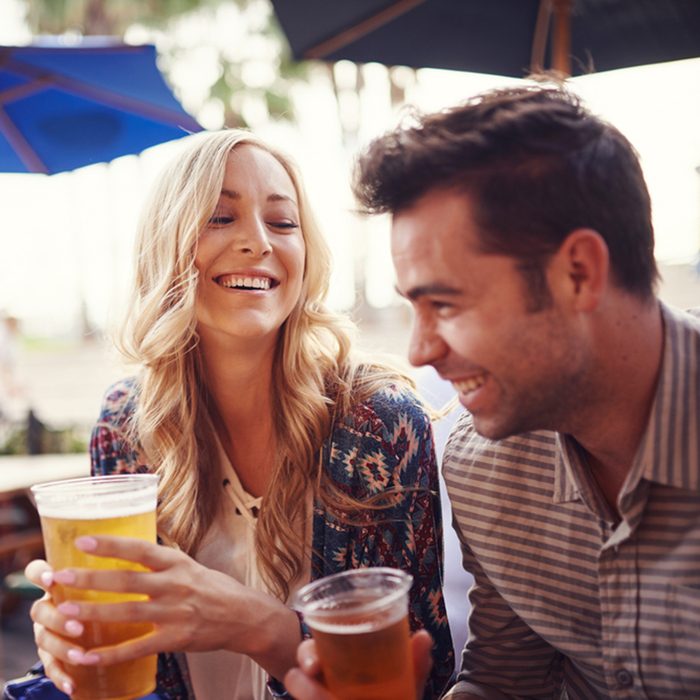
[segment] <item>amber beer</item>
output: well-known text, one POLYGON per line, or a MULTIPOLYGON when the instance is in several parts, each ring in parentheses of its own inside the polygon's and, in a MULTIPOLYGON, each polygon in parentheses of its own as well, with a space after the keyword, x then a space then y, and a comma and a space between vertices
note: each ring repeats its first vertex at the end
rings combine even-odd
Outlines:
POLYGON ((294 606, 302 612, 316 642, 326 684, 331 691, 341 700, 415 700, 415 683, 409 638, 410 634, 407 615, 408 595, 412 581, 411 576, 399 570, 382 567, 349 571, 324 578, 305 586, 296 596, 294 606))
MULTIPOLYGON (((31 488, 40 516, 47 560, 55 570, 71 567, 114 570, 121 569, 144 570, 142 566, 124 560, 97 557, 78 550, 74 545, 75 538, 85 535, 116 535, 156 542, 156 523, 157 479, 155 475, 138 474, 93 477, 41 484, 31 488)), ((76 687, 72 700, 130 700, 146 695, 155 689, 156 655, 106 666, 66 665, 76 687)), ((147 634, 154 628, 150 623, 96 623, 85 623, 85 631, 80 638, 71 638, 86 649, 115 644, 147 634)), ((146 599, 141 595, 85 590, 55 584, 51 590, 52 598, 58 603, 65 601, 117 602, 146 599)))

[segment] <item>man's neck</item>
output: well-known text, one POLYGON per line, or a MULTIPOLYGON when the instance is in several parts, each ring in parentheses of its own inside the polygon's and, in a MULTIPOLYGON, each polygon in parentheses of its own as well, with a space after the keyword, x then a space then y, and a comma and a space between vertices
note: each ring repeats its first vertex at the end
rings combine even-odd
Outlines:
POLYGON ((598 377, 600 398, 589 411, 582 411, 571 433, 588 454, 590 468, 608 502, 615 506, 619 492, 632 466, 639 444, 646 429, 656 392, 663 356, 663 322, 658 301, 644 305, 634 301, 627 305, 620 305, 621 310, 605 318, 596 331, 600 348, 598 377))

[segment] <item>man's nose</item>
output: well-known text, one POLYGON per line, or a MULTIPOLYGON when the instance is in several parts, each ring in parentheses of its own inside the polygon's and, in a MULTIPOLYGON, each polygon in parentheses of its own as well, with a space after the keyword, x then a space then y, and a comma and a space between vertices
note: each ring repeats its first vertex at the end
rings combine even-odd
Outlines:
POLYGON ((448 351, 448 346, 442 338, 430 324, 414 319, 409 346, 408 357, 411 364, 415 366, 433 365, 444 357, 448 351))

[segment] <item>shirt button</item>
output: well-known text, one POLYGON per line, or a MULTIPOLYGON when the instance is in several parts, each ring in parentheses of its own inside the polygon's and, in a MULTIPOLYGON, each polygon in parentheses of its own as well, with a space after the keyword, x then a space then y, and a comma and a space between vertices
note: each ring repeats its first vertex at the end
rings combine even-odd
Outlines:
POLYGON ((616 679, 619 687, 624 688, 631 686, 633 683, 633 676, 628 670, 624 669, 619 669, 615 674, 616 679))

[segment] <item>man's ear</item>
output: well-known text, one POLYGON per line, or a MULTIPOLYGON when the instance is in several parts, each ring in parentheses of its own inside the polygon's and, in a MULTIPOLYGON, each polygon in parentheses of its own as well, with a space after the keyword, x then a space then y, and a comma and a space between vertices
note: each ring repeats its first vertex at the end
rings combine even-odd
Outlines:
POLYGON ((553 292, 562 300, 568 300, 572 308, 579 311, 592 311, 597 308, 609 282, 609 250, 602 236, 594 230, 582 228, 572 231, 564 240, 548 264, 548 281, 553 292))

